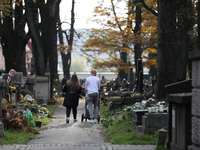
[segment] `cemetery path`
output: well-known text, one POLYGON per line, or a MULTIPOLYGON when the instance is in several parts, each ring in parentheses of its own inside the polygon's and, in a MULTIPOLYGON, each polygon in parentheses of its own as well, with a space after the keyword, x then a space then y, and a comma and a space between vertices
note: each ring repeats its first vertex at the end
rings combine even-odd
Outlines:
POLYGON ((66 113, 65 115, 66 108, 59 104, 54 114, 50 124, 48 125, 46 130, 40 131, 40 133, 38 136, 41 138, 31 140, 26 144, 28 145, 13 145, 5 146, 7 145, 0 146, 0 150, 16 150, 14 149, 23 150, 48 150, 62 150, 66 149, 75 150, 126 150, 155 150, 156 146, 144 145, 146 146, 136 145, 114 145, 109 143, 105 143, 103 134, 101 132, 102 125, 100 124, 93 124, 89 123, 89 119, 87 122, 81 122, 81 116, 83 112, 85 115, 85 100, 80 100, 78 109, 77 118, 78 122, 74 123, 73 122, 73 116, 71 113, 70 117, 70 121, 67 125, 66 122, 66 113))

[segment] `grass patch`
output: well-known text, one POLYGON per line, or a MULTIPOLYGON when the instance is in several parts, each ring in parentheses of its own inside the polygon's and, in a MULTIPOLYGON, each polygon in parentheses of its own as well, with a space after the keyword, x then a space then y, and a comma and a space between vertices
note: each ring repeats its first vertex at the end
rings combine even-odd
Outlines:
POLYGON ((11 130, 7 130, 5 131, 4 132, 4 138, 0 138, 0 145, 11 145, 15 144, 22 145, 26 144, 30 139, 35 139, 37 138, 35 134, 33 133, 28 133, 24 131, 11 130))
MULTIPOLYGON (((0 138, 0 145, 11 145, 15 144, 22 145, 26 144, 30 139, 34 139, 39 138, 33 133, 28 133, 24 131, 14 130, 4 130, 4 138, 0 138)), ((40 130, 45 129, 45 126, 43 125, 48 125, 50 123, 52 115, 53 115, 57 107, 57 105, 48 105, 46 106, 45 106, 49 111, 51 113, 49 117, 46 117, 42 115, 40 116, 39 114, 38 116, 34 115, 36 121, 40 121, 42 122, 42 126, 41 128, 37 127, 31 129, 35 129, 36 131, 40 130)))
POLYGON ((38 131, 38 130, 42 130, 46 128, 45 127, 44 125, 48 125, 50 123, 52 116, 54 113, 57 107, 57 105, 46 105, 48 106, 44 106, 49 110, 50 114, 49 117, 46 117, 42 115, 34 116, 35 117, 35 121, 41 121, 42 123, 42 127, 41 128, 37 127, 33 128, 34 129, 38 131))
POLYGON ((104 127, 103 130, 105 134, 106 140, 106 142, 109 142, 114 144, 133 145, 156 145, 157 141, 157 133, 156 133, 152 135, 148 134, 138 137, 137 136, 136 128, 133 127, 133 114, 131 110, 131 107, 125 107, 126 109, 122 110, 124 111, 118 110, 114 113, 110 113, 107 106, 103 106, 103 104, 100 104, 100 109, 99 111, 101 115, 101 123, 102 123, 104 127))
POLYGON ((45 107, 49 110, 50 114, 50 116, 51 118, 54 113, 57 107, 57 105, 48 105, 45 107))

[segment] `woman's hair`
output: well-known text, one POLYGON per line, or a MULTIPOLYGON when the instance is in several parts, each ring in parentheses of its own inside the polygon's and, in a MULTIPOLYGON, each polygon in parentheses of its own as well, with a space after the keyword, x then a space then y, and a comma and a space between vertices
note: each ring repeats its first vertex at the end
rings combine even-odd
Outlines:
POLYGON ((80 86, 80 83, 76 74, 73 74, 71 78, 71 80, 70 78, 67 82, 67 87, 69 91, 69 93, 75 93, 79 90, 80 86))

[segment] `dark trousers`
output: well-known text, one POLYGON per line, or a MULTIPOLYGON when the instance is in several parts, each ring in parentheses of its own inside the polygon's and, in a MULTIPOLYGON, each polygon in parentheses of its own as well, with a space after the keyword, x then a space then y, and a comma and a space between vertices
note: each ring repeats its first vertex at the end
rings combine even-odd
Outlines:
POLYGON ((74 119, 76 119, 77 113, 77 107, 66 107, 66 113, 67 117, 70 117, 71 108, 73 111, 73 115, 74 119))

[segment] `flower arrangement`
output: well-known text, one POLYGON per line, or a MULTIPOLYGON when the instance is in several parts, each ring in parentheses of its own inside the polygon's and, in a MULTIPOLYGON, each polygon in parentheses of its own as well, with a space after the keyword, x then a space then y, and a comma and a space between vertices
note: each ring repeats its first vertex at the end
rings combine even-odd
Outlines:
POLYGON ((152 98, 150 98, 146 101, 149 102, 151 101, 154 102, 156 101, 152 98))
POLYGON ((49 110, 48 109, 44 107, 40 107, 39 109, 39 113, 45 116, 49 116, 50 114, 49 110))
POLYGON ((17 116, 25 115, 26 111, 22 109, 18 110, 15 112, 16 117, 17 116))
POLYGON ((57 100, 54 99, 56 98, 50 98, 50 100, 54 101, 56 104, 57 100))
POLYGON ((23 95, 22 94, 18 94, 18 100, 21 101, 23 97, 23 95))
POLYGON ((32 97, 31 95, 27 94, 26 93, 25 98, 24 96, 21 100, 21 102, 28 103, 33 103, 35 101, 32 97))
POLYGON ((155 104, 155 100, 153 98, 149 98, 147 101, 146 106, 151 106, 155 104))
POLYGON ((145 92, 141 94, 143 95, 141 96, 144 96, 148 94, 145 92))

